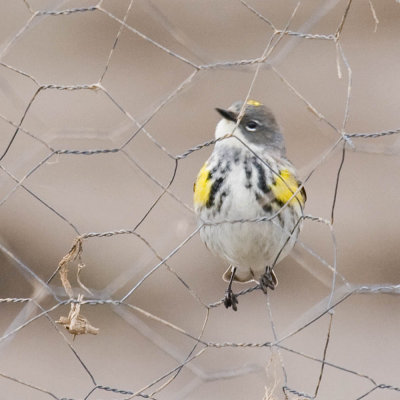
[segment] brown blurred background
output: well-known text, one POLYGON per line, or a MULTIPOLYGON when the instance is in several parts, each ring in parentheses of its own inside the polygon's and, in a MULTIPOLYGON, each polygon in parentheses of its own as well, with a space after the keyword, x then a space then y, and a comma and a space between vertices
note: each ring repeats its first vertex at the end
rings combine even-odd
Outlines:
MULTIPOLYGON (((174 157, 212 138, 218 118, 213 107, 225 107, 247 95, 258 64, 237 65, 239 61, 260 58, 273 32, 270 25, 238 0, 135 0, 130 9, 128 0, 88 1, 2 0, 0 18, 0 155, 4 152, 22 119, 21 128, 0 165, 1 276, 0 298, 32 298, 36 303, 1 302, 0 387, 3 399, 38 399, 57 398, 122 399, 137 391, 150 396, 173 376, 156 381, 205 347, 194 340, 175 329, 127 307, 100 304, 82 306, 82 314, 101 331, 97 336, 83 335, 76 338, 52 322, 69 313, 69 304, 43 313, 67 298, 58 276, 45 285, 78 234, 134 229, 173 179, 172 184, 136 230, 162 258, 179 248, 173 256, 147 279, 127 298, 127 302, 198 337, 204 324, 203 342, 261 344, 274 340, 273 326, 278 340, 315 321, 279 344, 296 352, 252 346, 208 347, 201 355, 184 365, 174 380, 150 397, 157 399, 263 399, 267 390, 282 399, 282 385, 313 396, 318 381, 330 317, 324 314, 333 288, 334 315, 318 399, 359 399, 379 384, 400 388, 398 332, 400 327, 399 297, 378 289, 400 284, 399 255, 399 135, 353 140, 354 149, 347 146, 336 202, 333 237, 327 224, 306 221, 295 251, 276 268, 280 284, 268 299, 258 290, 240 297, 238 313, 220 306, 210 309, 208 319, 206 305, 222 299, 226 286, 220 277, 227 266, 208 252, 197 235, 179 247, 197 227, 191 208, 193 180, 213 146, 196 151, 178 161, 176 175, 174 157), (346 295, 361 285, 375 285, 376 293, 346 295), (122 152, 83 154, 86 150, 117 149, 124 145, 122 152), (96 384, 129 393, 98 389, 88 396, 96 384), (64 13, 35 13, 39 10, 76 10, 64 13), (201 69, 188 81, 195 70, 192 64, 199 66, 219 65, 201 69), (337 275, 334 287, 332 270, 336 258, 337 275), (135 122, 147 125, 138 134, 135 122), (119 31, 125 16, 128 27, 119 31), (96 90, 82 87, 99 83, 96 90)), ((400 4, 393 0, 353 0, 339 40, 345 59, 332 40, 284 35, 260 69, 250 97, 269 105, 284 131, 289 157, 298 168, 308 193, 307 214, 330 220, 343 144, 333 147, 341 135, 326 122, 341 130, 344 122, 351 67, 351 93, 346 133, 371 133, 399 128, 400 4), (319 119, 299 96, 316 108, 326 119, 319 119), (297 96, 279 74, 298 92, 297 96)), ((120 300, 160 261, 148 246, 135 234, 85 239, 81 280, 94 293, 84 298, 120 300)), ((289 31, 326 35, 335 34, 349 1, 302 1, 292 17, 298 1, 250 0, 246 3, 282 30, 291 19, 289 31)), ((366 396, 369 400, 400 399, 400 389, 376 389, 366 396)), ((75 267, 70 274, 76 295, 81 292, 74 279, 75 267)))

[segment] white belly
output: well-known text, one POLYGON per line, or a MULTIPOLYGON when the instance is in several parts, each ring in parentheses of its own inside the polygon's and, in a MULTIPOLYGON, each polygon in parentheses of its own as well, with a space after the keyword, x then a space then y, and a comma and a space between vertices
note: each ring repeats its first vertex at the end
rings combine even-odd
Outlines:
MULTIPOLYGON (((271 202, 267 199, 273 198, 272 192, 262 193, 259 187, 259 176, 257 168, 251 164, 247 164, 252 167, 251 179, 247 178, 245 169, 241 163, 235 164, 232 160, 230 173, 220 173, 224 178, 223 184, 216 197, 212 207, 195 205, 195 210, 198 215, 200 223, 205 223, 200 232, 201 239, 212 252, 237 268, 235 275, 241 282, 253 279, 258 281, 265 272, 267 266, 274 267, 276 263, 288 254, 296 242, 300 227, 299 220, 302 214, 301 206, 296 202, 281 209, 279 204, 271 202), (251 220, 274 216, 279 210, 279 214, 272 219, 256 222, 251 220), (223 202, 219 202, 221 194, 226 191, 223 202), (221 222, 224 221, 237 221, 242 220, 248 222, 221 222), (265 200, 264 204, 259 197, 263 195, 265 200), (270 204, 270 209, 262 207, 270 204), (261 193, 257 199, 256 192, 261 193)), ((265 178, 268 182, 272 180, 270 169, 264 168, 265 178)), ((210 169, 216 164, 218 160, 210 159, 210 169)), ((274 161, 267 159, 268 164, 275 170, 274 161)), ((219 175, 217 170, 213 179, 217 179, 219 175)), ((220 170, 225 166, 221 165, 220 170)))

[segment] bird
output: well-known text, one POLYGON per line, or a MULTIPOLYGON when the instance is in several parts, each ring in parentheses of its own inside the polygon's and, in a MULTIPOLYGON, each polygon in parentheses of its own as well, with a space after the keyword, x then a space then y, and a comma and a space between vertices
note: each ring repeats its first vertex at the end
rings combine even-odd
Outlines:
POLYGON ((233 281, 242 283, 256 281, 265 294, 268 289, 274 290, 278 283, 274 268, 277 263, 287 256, 295 244, 301 228, 304 215, 304 208, 307 196, 303 184, 298 180, 295 166, 287 159, 284 139, 273 113, 267 106, 256 100, 236 101, 227 109, 215 108, 222 118, 216 125, 214 147, 210 156, 201 168, 195 181, 193 199, 194 209, 200 228, 200 237, 210 251, 228 263, 229 267, 223 275, 223 279, 229 283, 223 301, 226 308, 237 310, 238 300, 232 289, 233 281))

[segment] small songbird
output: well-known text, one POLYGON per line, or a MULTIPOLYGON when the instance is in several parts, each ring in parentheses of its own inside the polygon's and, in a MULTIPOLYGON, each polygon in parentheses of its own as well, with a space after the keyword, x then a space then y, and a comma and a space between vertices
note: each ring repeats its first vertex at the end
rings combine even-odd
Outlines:
POLYGON ((273 114, 267 107, 257 101, 250 100, 244 105, 240 100, 227 109, 215 108, 222 117, 216 126, 215 136, 218 140, 211 155, 199 172, 194 187, 194 209, 200 225, 200 237, 210 251, 230 264, 222 278, 230 283, 225 294, 224 304, 227 308, 231 306, 236 312, 238 300, 232 290, 232 281, 245 282, 253 280, 259 283, 262 289, 266 294, 267 288, 274 289, 278 283, 273 269, 275 264, 287 256, 295 244, 300 230, 306 196, 304 188, 296 177, 296 170, 287 158, 284 140, 273 114))

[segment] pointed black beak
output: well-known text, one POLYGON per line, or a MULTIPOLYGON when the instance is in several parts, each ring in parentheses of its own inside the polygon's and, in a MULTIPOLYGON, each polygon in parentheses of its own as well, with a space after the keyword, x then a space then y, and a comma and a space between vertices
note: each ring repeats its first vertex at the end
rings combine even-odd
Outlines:
POLYGON ((238 115, 234 112, 232 111, 219 108, 216 108, 216 110, 221 116, 227 120, 232 121, 236 123, 238 115))

